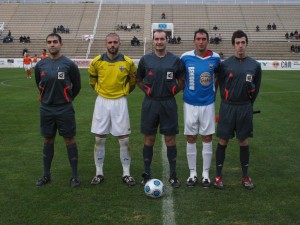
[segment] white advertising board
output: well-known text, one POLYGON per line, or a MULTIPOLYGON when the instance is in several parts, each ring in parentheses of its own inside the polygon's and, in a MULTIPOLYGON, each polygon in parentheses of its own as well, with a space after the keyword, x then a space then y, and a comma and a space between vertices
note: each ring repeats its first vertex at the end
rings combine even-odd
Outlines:
MULTIPOLYGON (((300 70, 300 61, 286 60, 259 60, 257 61, 261 64, 262 70, 300 70)), ((23 58, 0 58, 0 68, 22 68, 23 66, 23 58)), ((92 59, 73 59, 73 61, 77 64, 79 68, 88 68, 90 64, 91 60, 92 59)), ((137 64, 139 60, 137 59, 132 60, 137 64)))

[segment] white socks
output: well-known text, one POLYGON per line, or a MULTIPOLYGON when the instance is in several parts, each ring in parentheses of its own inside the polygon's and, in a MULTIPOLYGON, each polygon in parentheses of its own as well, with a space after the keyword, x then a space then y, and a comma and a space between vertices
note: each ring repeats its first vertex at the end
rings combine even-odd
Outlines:
POLYGON ((96 167, 96 175, 103 175, 103 166, 105 155, 105 146, 106 138, 95 137, 94 155, 94 159, 96 167))
POLYGON ((131 159, 130 152, 129 141, 129 137, 125 137, 127 138, 119 139, 120 149, 120 159, 122 164, 123 170, 123 176, 130 176, 130 167, 131 159))
POLYGON ((208 179, 209 179, 209 172, 211 164, 212 156, 212 142, 206 143, 203 142, 202 144, 203 146, 202 152, 203 164, 203 168, 202 177, 208 179))
MULTIPOLYGON (((203 149, 202 150, 203 168, 202 177, 208 179, 209 179, 209 171, 211 166, 212 154, 212 142, 206 143, 202 142, 203 149)), ((187 159, 190 172, 190 177, 192 178, 195 176, 197 176, 197 154, 196 143, 193 144, 187 143, 186 152, 187 150, 187 159)))
POLYGON ((197 158, 197 154, 196 143, 193 144, 187 143, 186 152, 187 150, 187 159, 190 172, 190 177, 193 178, 195 176, 197 176, 196 165, 197 158))
MULTIPOLYGON (((94 159, 96 167, 96 175, 103 175, 103 167, 105 156, 105 146, 106 138, 95 137, 96 141, 94 149, 94 159)), ((123 170, 123 176, 130 176, 130 166, 131 160, 129 144, 129 137, 121 139, 118 140, 120 145, 120 159, 122 164, 123 170)))

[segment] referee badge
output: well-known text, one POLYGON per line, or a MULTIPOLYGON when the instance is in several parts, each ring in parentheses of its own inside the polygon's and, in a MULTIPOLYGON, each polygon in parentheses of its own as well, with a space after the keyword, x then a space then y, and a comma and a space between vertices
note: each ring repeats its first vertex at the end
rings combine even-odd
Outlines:
POLYGON ((249 74, 247 74, 246 77, 246 82, 252 82, 253 80, 253 75, 249 74))
POLYGON ((58 72, 58 79, 65 79, 65 73, 63 72, 58 72))
POLYGON ((167 80, 169 80, 173 79, 174 75, 173 76, 173 72, 167 72, 167 80))
POLYGON ((124 66, 120 66, 119 68, 122 73, 125 69, 124 66))

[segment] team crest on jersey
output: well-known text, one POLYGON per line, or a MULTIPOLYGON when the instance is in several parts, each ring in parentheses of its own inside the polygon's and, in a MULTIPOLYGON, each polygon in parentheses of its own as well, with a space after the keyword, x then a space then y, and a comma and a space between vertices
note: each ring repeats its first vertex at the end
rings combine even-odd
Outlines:
POLYGON ((124 66, 120 66, 119 68, 122 73, 125 69, 124 66))
POLYGON ((200 79, 199 82, 204 86, 209 86, 210 83, 212 78, 211 74, 207 72, 205 72, 200 75, 200 79))
POLYGON ((209 68, 212 69, 213 69, 214 65, 213 63, 209 63, 209 68))
POLYGON ((44 71, 42 71, 41 74, 42 77, 46 75, 44 71))
POLYGON ((173 79, 174 75, 173 72, 167 72, 167 79, 169 80, 173 79))
POLYGON ((246 82, 252 82, 253 80, 253 75, 249 74, 247 74, 246 77, 246 82))
POLYGON ((58 72, 58 79, 65 79, 65 73, 63 72, 58 72))

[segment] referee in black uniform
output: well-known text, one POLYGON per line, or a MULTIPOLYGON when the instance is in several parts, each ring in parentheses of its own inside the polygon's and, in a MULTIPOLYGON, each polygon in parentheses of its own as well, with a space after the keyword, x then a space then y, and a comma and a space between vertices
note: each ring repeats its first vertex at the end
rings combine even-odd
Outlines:
POLYGON ((232 37, 232 44, 235 50, 235 54, 221 63, 220 72, 218 78, 218 83, 220 88, 221 102, 219 112, 219 118, 217 130, 217 135, 219 139, 216 151, 216 175, 214 183, 214 186, 219 189, 223 189, 222 174, 222 170, 225 157, 225 151, 229 140, 235 136, 238 140, 240 148, 240 160, 242 171, 242 184, 246 189, 250 190, 254 188, 251 178, 248 175, 248 168, 250 152, 249 147, 248 138, 253 136, 253 105, 259 92, 261 80, 261 67, 259 63, 247 55, 246 51, 248 43, 248 37, 243 31, 237 30, 232 37))
POLYGON ((144 171, 142 183, 144 185, 151 177, 151 165, 153 153, 153 148, 155 141, 158 125, 160 128, 160 133, 164 135, 165 142, 167 149, 167 156, 170 167, 170 173, 169 182, 174 187, 179 187, 180 183, 176 175, 176 164, 177 150, 175 137, 179 130, 178 123, 177 104, 174 96, 183 89, 184 84, 183 80, 184 74, 184 65, 178 57, 166 50, 167 40, 165 31, 161 30, 156 30, 153 35, 153 44, 154 50, 153 52, 143 56, 139 62, 137 74, 137 84, 145 92, 145 97, 142 105, 141 118, 141 131, 144 135, 144 145, 143 149, 144 171))
POLYGON ((55 33, 47 35, 46 41, 49 53, 50 56, 38 62, 35 68, 35 77, 36 83, 40 92, 40 119, 41 133, 44 138, 43 155, 44 175, 37 180, 36 186, 43 186, 51 181, 51 175, 50 171, 51 167, 51 163, 54 155, 54 143, 57 130, 58 130, 59 135, 63 136, 66 146, 69 160, 72 170, 72 176, 70 181, 71 187, 77 187, 81 184, 77 173, 78 153, 77 145, 75 141, 76 128, 75 113, 72 102, 79 92, 81 88, 81 82, 79 70, 76 64, 68 58, 62 55, 60 51, 62 46, 62 41, 61 36, 55 33))

